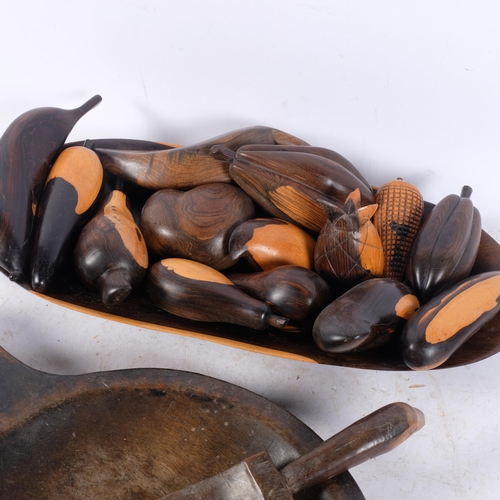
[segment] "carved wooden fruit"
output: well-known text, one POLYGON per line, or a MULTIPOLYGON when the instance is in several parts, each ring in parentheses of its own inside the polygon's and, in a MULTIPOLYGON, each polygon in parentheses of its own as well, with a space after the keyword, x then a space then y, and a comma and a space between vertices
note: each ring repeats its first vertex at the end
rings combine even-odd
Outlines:
POLYGON ((387 278, 374 278, 358 284, 346 292, 321 311, 313 326, 313 337, 315 342, 322 350, 332 353, 340 353, 374 349, 386 343, 400 333, 403 326, 419 307, 419 301, 410 288, 398 281, 387 278))
POLYGON ((374 202, 373 192, 352 173, 340 164, 322 156, 296 151, 261 151, 240 149, 235 153, 221 146, 216 146, 211 150, 216 158, 226 158, 230 163, 229 172, 233 180, 258 204, 274 217, 283 218, 309 231, 319 232, 327 219, 323 205, 328 204, 343 206, 349 193, 359 187, 363 206, 374 202))
POLYGON ((90 148, 91 144, 86 142, 86 146, 76 146, 66 149, 59 155, 50 171, 43 191, 40 200, 35 221, 35 233, 33 238, 31 262, 31 280, 32 288, 36 291, 43 292, 49 288, 58 276, 66 259, 71 256, 78 233, 91 217, 103 183, 103 169, 98 157, 90 148))
POLYGON ((121 192, 116 190, 107 195, 98 214, 87 223, 80 234, 75 249, 74 258, 76 270, 81 280, 90 288, 98 291, 102 302, 109 305, 121 302, 140 284, 145 276, 148 266, 148 254, 144 239, 127 206, 126 196, 121 192))
POLYGON ((500 271, 493 271, 472 276, 452 286, 431 299, 409 320, 402 333, 401 342, 401 351, 403 360, 410 369, 421 370, 436 368, 442 364, 464 343, 495 316, 500 312, 500 271))
POLYGON ((404 276, 406 266, 412 246, 421 223, 423 208, 423 200, 421 194, 415 186, 399 178, 385 184, 377 191, 375 201, 379 207, 375 214, 373 222, 381 238, 385 256, 384 277, 402 280, 404 276))
POLYGON ((474 207, 470 197, 472 189, 465 185, 460 195, 451 194, 442 199, 432 210, 422 225, 414 242, 405 274, 407 282, 419 297, 420 301, 424 303, 435 295, 469 276, 477 257, 481 236, 481 217, 479 211, 474 207))
POLYGON ((149 250, 160 258, 173 257, 180 257, 198 261, 222 271, 235 263, 229 252, 229 238, 236 227, 255 215, 253 202, 238 186, 221 183, 212 183, 194 188, 186 192, 167 189, 158 191, 152 195, 144 205, 141 216, 140 227, 149 250))
POLYGON ((279 144, 275 145, 259 144, 249 144, 239 148, 239 152, 248 151, 265 151, 274 152, 278 151, 299 152, 311 154, 324 157, 341 165, 353 174, 371 190, 372 189, 370 184, 359 170, 346 158, 335 151, 323 147, 307 145, 289 144, 279 144))
POLYGON ((370 219, 378 208, 376 204, 361 207, 361 203, 359 190, 355 189, 348 197, 343 209, 333 206, 325 205, 325 211, 328 216, 328 220, 323 227, 318 237, 315 248, 314 257, 315 270, 331 285, 339 285, 343 288, 348 288, 367 278, 382 276, 384 264, 384 254, 380 237, 370 219))
POLYGON ((152 266, 148 274, 147 287, 148 293, 152 301, 158 306, 168 312, 194 321, 231 323, 262 331, 269 326, 284 328, 287 323, 286 319, 273 314, 269 305, 262 301, 252 298, 234 285, 228 278, 218 271, 204 264, 186 259, 178 258, 168 258, 157 262, 152 266))
POLYGON ((276 218, 257 218, 243 222, 233 232, 229 240, 229 251, 233 260, 244 259, 255 271, 268 270, 285 265, 293 265, 300 266, 310 269, 314 267, 313 259, 314 249, 316 241, 310 234, 297 226, 285 220, 276 218))
POLYGON ((98 148, 96 150, 105 168, 114 174, 134 182, 143 187, 156 190, 165 188, 176 189, 189 189, 204 184, 218 182, 231 182, 231 178, 228 173, 228 163, 215 158, 210 153, 211 147, 216 144, 222 144, 233 151, 243 145, 252 143, 275 144, 308 144, 303 141, 282 131, 268 127, 256 126, 230 132, 193 145, 154 151, 129 151, 98 148))
POLYGON ((239 288, 250 295, 269 304, 276 313, 294 321, 301 321, 314 316, 329 303, 331 296, 330 290, 326 282, 314 271, 298 266, 286 265, 262 272, 229 274, 228 278, 239 288))
POLYGON ((78 108, 69 110, 52 107, 37 108, 26 112, 15 119, 0 138, 0 270, 16 282, 24 275, 29 275, 28 264, 33 223, 39 196, 42 191, 45 181, 53 162, 61 150, 67 137, 79 119, 101 101, 101 97, 96 95, 78 108))

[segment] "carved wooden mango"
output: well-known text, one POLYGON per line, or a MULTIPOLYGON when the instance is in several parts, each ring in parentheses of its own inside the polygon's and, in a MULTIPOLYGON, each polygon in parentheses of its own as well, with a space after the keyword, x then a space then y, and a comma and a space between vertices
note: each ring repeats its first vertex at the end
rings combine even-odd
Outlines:
POLYGON ((159 258, 176 257, 186 258, 200 262, 222 271, 235 263, 229 249, 229 240, 233 230, 245 221, 255 216, 253 201, 238 186, 222 183, 213 183, 196 187, 186 192, 168 189, 158 191, 149 198, 142 209, 140 227, 149 250, 159 258))
POLYGON ((414 315, 419 306, 419 300, 408 287, 399 281, 387 278, 374 278, 361 283, 355 286, 336 299, 319 314, 313 326, 313 337, 316 344, 324 351, 334 353, 350 352, 373 349, 383 345, 400 333, 406 321, 414 315))
POLYGON ((257 218, 243 222, 233 232, 229 240, 229 251, 234 261, 242 259, 257 271, 268 270, 281 266, 288 265, 301 266, 310 269, 314 268, 313 257, 316 241, 310 234, 297 226, 285 220, 276 218, 257 218))

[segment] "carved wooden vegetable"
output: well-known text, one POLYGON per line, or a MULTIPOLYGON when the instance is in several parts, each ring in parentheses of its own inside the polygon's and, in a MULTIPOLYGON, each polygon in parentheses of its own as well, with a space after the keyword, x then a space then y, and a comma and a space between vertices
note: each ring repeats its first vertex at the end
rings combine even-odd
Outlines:
POLYGON ((454 284, 468 277, 476 260, 481 237, 481 219, 479 211, 474 207, 470 197, 472 189, 465 185, 460 196, 453 194, 447 196, 434 207, 422 225, 416 237, 406 269, 406 280, 422 302, 426 302, 430 298, 454 284))
POLYGON ((53 162, 61 150, 68 135, 81 117, 101 101, 101 97, 96 95, 78 108, 69 110, 52 107, 37 108, 26 112, 15 119, 0 138, 0 269, 13 281, 19 280, 23 274, 29 275, 28 264, 33 223, 39 196, 42 191, 45 181, 53 162))
POLYGON ((196 144, 177 148, 167 148, 157 151, 126 151, 100 148, 96 149, 105 168, 114 174, 134 182, 143 187, 156 190, 165 188, 176 189, 189 189, 204 184, 218 182, 230 182, 231 178, 228 173, 228 166, 226 162, 215 158, 210 154, 211 147, 216 144, 222 144, 230 149, 235 150, 241 146, 249 143, 278 144, 308 144, 303 141, 291 135, 276 129, 260 126, 256 126, 230 132, 196 144))
POLYGON ((325 211, 328 216, 328 220, 323 227, 318 237, 315 248, 314 257, 315 269, 330 285, 339 285, 345 290, 366 278, 382 276, 384 263, 384 254, 380 237, 370 219, 377 209, 377 205, 373 204, 361 207, 360 193, 358 189, 349 195, 343 209, 325 204, 325 211))
POLYGON ((168 312, 194 321, 231 323, 262 331, 269 326, 284 328, 287 323, 286 319, 273 314, 269 305, 248 295, 234 285, 228 278, 218 271, 201 263, 182 258, 168 258, 157 262, 152 266, 148 274, 147 289, 151 300, 158 306, 168 312))
POLYGON ((316 146, 307 145, 289 144, 265 145, 267 144, 249 144, 239 148, 239 152, 248 151, 265 151, 274 152, 278 151, 299 152, 311 154, 324 157, 341 165, 366 185, 370 190, 372 189, 370 184, 359 170, 346 158, 337 152, 327 148, 316 146))
POLYGON ((230 254, 228 243, 232 232, 238 225, 254 216, 254 206, 252 200, 237 186, 221 183, 213 183, 194 188, 186 192, 167 189, 158 191, 152 195, 144 205, 141 216, 140 227, 149 250, 161 258, 172 257, 181 257, 202 262, 218 270, 223 270, 235 264, 230 254))
POLYGON ((233 232, 229 240, 229 251, 233 260, 244 259, 255 271, 268 270, 285 265, 293 265, 300 266, 310 269, 314 269, 313 257, 316 241, 310 234, 297 226, 285 220, 276 218, 257 218, 243 222, 233 232))
POLYGON ((373 193, 360 179, 340 164, 322 156, 296 151, 270 151, 246 150, 242 147, 235 153, 221 146, 216 146, 211 150, 216 158, 226 158, 230 163, 229 172, 234 181, 273 217, 283 218, 308 230, 319 232, 327 219, 323 207, 324 203, 343 206, 349 193, 359 187, 363 206, 374 202, 373 193))
POLYGON ((472 276, 452 286, 431 299, 409 320, 402 333, 401 342, 401 352, 404 361, 409 368, 416 370, 422 370, 436 368, 442 364, 467 340, 499 313, 500 309, 500 271, 493 271, 472 276))
POLYGON ((115 190, 107 195, 98 214, 85 225, 77 241, 74 259, 77 272, 82 281, 90 288, 98 291, 102 302, 109 305, 121 302, 141 283, 146 273, 148 265, 148 257, 147 250, 143 237, 128 208, 126 197, 122 192, 115 190))
POLYGON ((379 207, 374 217, 373 223, 380 235, 385 254, 384 277, 402 280, 404 276, 406 266, 412 246, 421 223, 423 210, 423 200, 421 194, 415 186, 399 178, 385 184, 377 191, 375 201, 379 207))
POLYGON ((271 270, 259 272, 230 274, 228 278, 239 288, 250 295, 269 304, 276 313, 294 321, 301 321, 316 314, 329 303, 331 296, 330 290, 326 282, 314 271, 298 266, 287 265, 275 268, 271 270))
POLYGON ((47 290, 57 278, 64 262, 71 254, 79 232, 92 216, 92 211, 101 189, 103 181, 103 169, 98 157, 90 148, 92 144, 88 143, 84 146, 75 146, 64 150, 58 157, 50 171, 38 205, 32 249, 31 268, 31 280, 32 288, 36 291, 43 292, 47 290))
POLYGON ((318 347, 327 352, 338 353, 373 349, 386 343, 401 331, 407 320, 414 315, 415 311, 419 308, 419 301, 410 288, 399 281, 387 278, 373 278, 357 285, 346 292, 321 311, 316 320, 313 327, 313 338, 318 347))

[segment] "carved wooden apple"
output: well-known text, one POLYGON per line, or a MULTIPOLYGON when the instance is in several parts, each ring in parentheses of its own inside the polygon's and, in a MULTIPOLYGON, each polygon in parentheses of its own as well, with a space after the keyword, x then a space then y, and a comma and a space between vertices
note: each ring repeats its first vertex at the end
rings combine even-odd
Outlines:
POLYGON ((185 192, 171 189, 164 189, 156 192, 146 201, 141 214, 140 227, 150 252, 159 258, 176 257, 188 258, 208 265, 218 270, 224 270, 235 263, 229 253, 228 242, 233 230, 244 221, 254 217, 255 209, 251 198, 238 187, 230 184, 220 183, 212 183, 199 186, 185 192))

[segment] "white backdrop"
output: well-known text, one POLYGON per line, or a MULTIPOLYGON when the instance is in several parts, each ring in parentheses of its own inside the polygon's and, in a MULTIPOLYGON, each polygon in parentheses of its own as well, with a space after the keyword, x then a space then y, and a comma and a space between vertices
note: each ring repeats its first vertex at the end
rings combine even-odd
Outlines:
MULTIPOLYGON (((273 0, 233 1, 88 0, 84 2, 48 0, 44 2, 19 1, 3 7, 1 28, 0 131, 22 112, 38 106, 76 107, 98 92, 104 101, 78 122, 68 140, 105 137, 121 137, 189 144, 241 127, 260 124, 282 129, 313 144, 332 148, 350 159, 375 186, 399 176, 417 185, 427 201, 436 202, 449 193, 459 193, 464 183, 473 187, 473 201, 482 213, 483 228, 500 242, 498 148, 500 100, 500 34, 498 27, 500 8, 497 2, 448 0, 409 2, 355 0, 347 1, 304 0, 299 2, 273 0)), ((497 379, 500 356, 467 367, 423 373, 386 373, 308 364, 245 352, 171 334, 130 327, 63 309, 32 296, 2 276, 0 280, 0 346, 33 368, 61 374, 134 367, 164 367, 194 371, 233 382, 279 403, 325 438, 359 418, 392 401, 405 401, 425 411, 427 426, 394 451, 350 471, 368 499, 402 498, 497 499, 499 487, 500 389, 497 379)))

